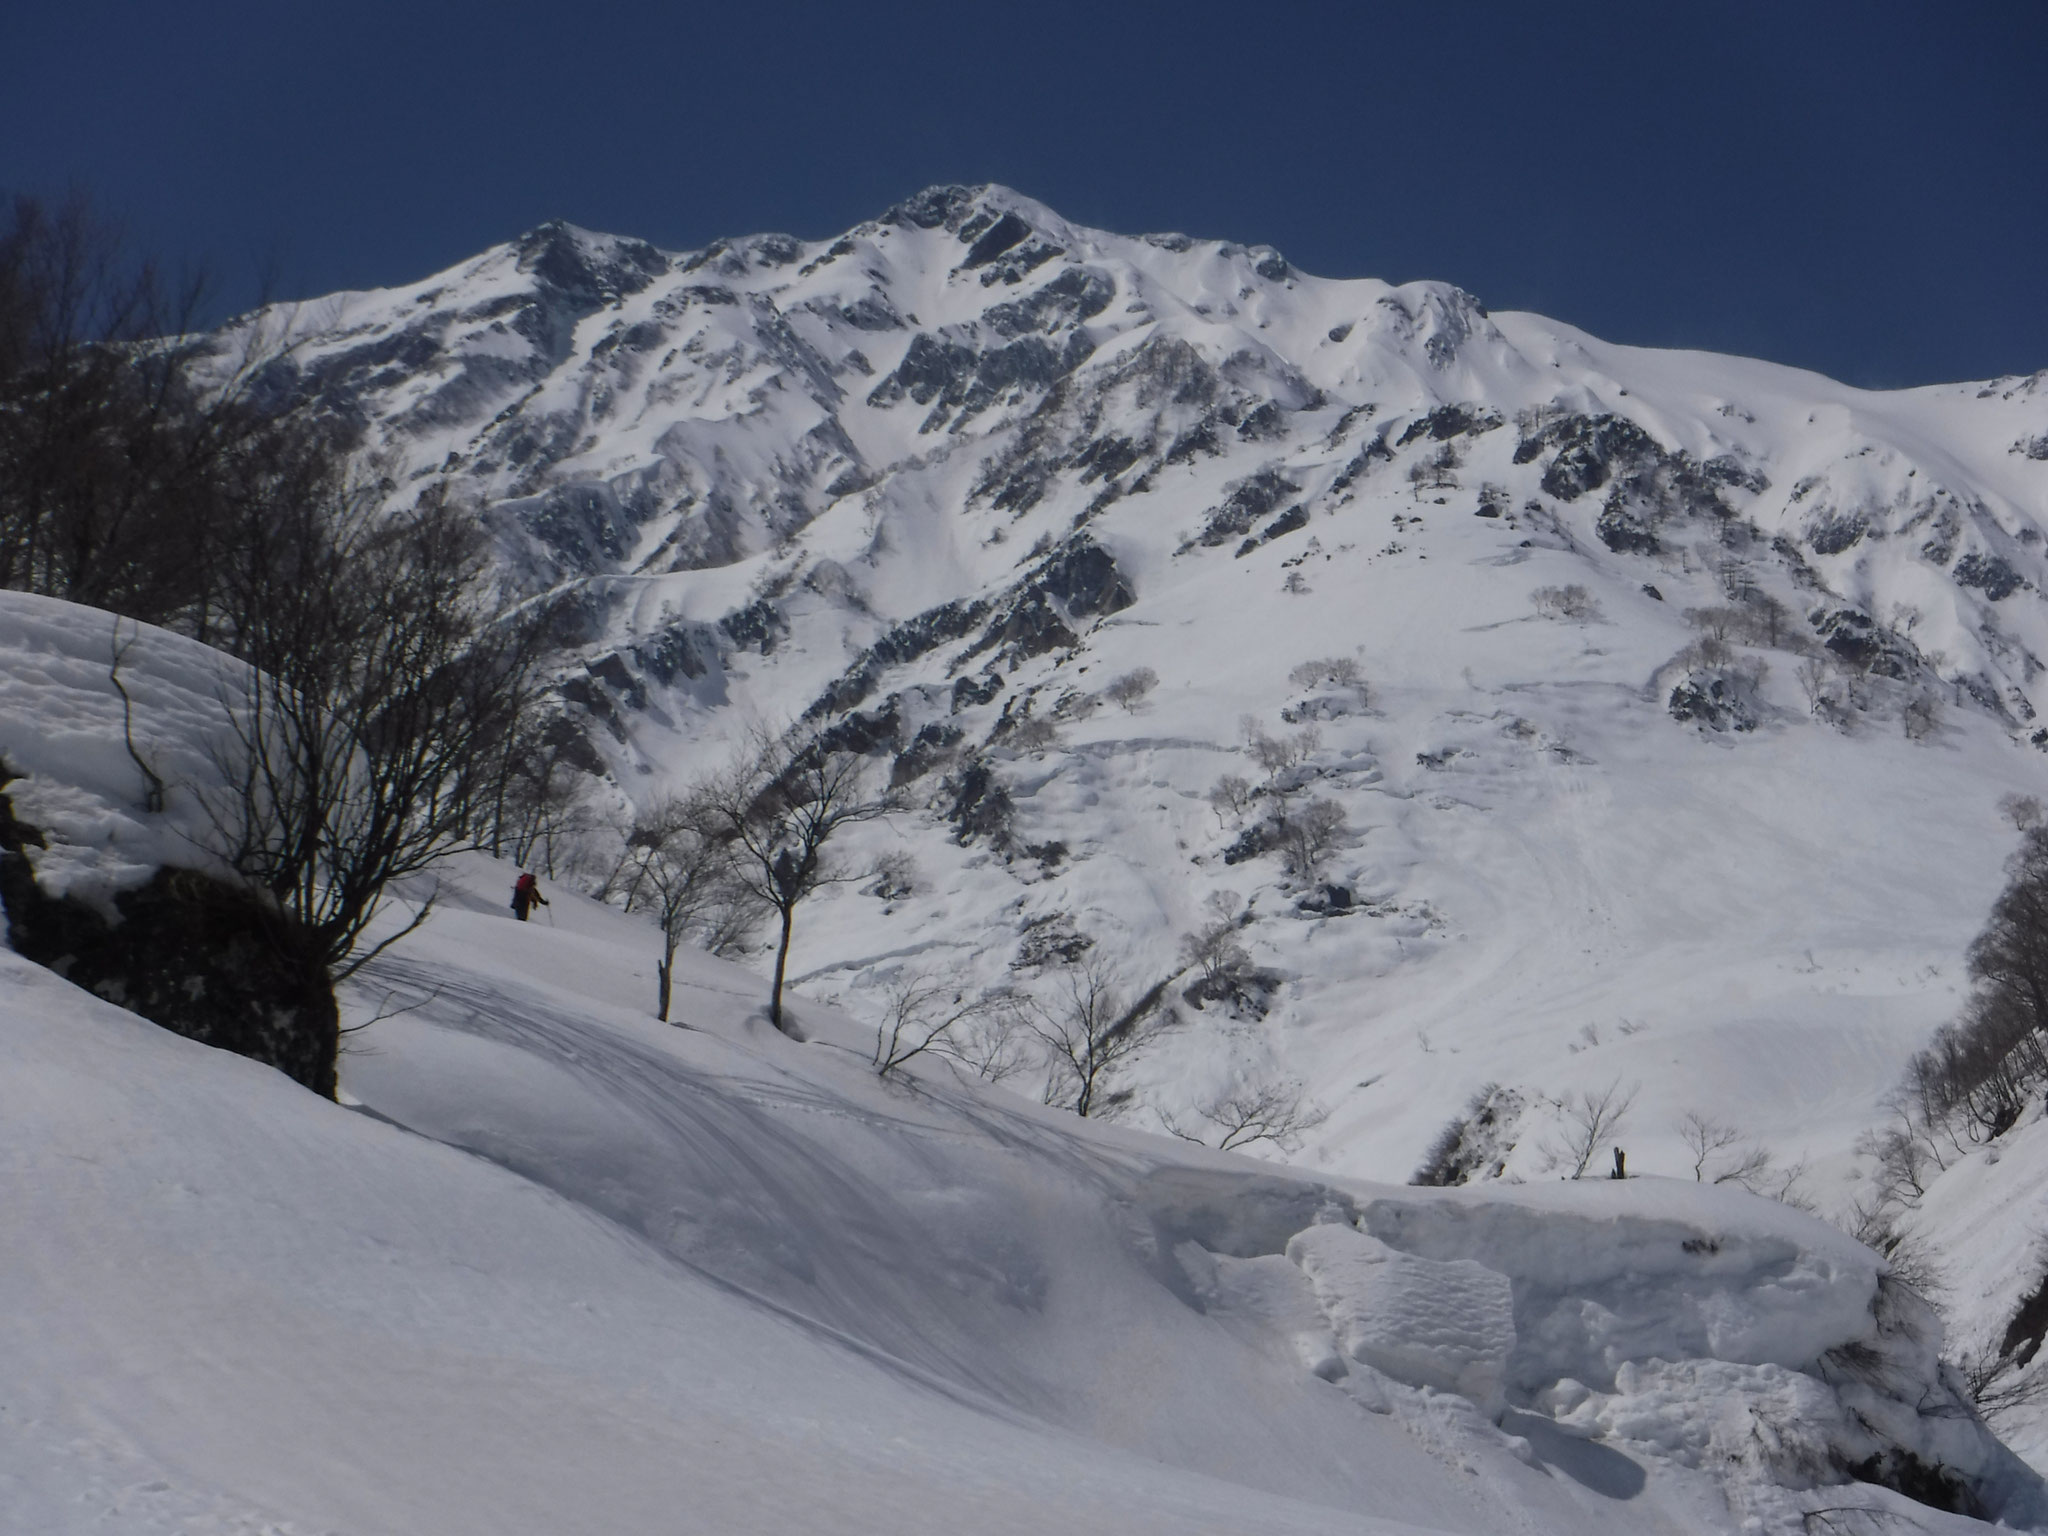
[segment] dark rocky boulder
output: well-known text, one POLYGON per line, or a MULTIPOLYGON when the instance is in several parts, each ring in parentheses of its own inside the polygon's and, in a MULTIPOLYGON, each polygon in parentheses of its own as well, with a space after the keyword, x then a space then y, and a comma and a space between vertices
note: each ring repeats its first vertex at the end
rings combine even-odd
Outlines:
MULTIPOLYGON (((256 892, 198 870, 161 867, 148 883, 117 896, 118 923, 73 897, 52 897, 39 886, 26 849, 44 844, 40 832, 14 818, 8 797, 0 792, 0 907, 4 907, 8 943, 19 953, 84 988, 179 1035, 265 1063, 326 1098, 335 1096, 340 1021, 330 978, 304 928, 256 892)), ((0 768, 0 787, 10 777, 0 768)))

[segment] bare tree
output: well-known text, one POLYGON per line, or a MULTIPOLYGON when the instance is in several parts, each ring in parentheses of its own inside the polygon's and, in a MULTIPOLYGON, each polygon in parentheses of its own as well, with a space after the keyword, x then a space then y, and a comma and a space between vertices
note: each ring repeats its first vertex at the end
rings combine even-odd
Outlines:
POLYGON ((1289 682, 1299 688, 1330 686, 1352 690, 1363 701, 1367 692, 1367 684, 1361 667, 1353 657, 1333 656, 1301 662, 1289 672, 1289 682))
POLYGON ((947 1034, 945 1056, 989 1083, 999 1083, 1034 1066, 1032 1047, 1036 1040, 1025 1011, 1013 997, 1004 1006, 994 1007, 962 1020, 947 1034))
POLYGON ((1227 824, 1226 817, 1241 817, 1250 810, 1254 802, 1254 791, 1250 781, 1241 776, 1228 774, 1221 776, 1206 798, 1217 815, 1220 825, 1227 824))
POLYGON ((1334 800, 1313 797, 1304 804, 1289 806, 1283 813, 1278 822, 1279 842, 1292 872, 1303 881, 1315 881, 1322 866, 1350 832, 1342 807, 1334 800))
POLYGON ((1831 669, 1827 662, 1817 655, 1803 660, 1794 672, 1812 715, 1821 715, 1831 700, 1831 669))
POLYGON ((1111 1083, 1119 1068, 1149 1047, 1165 1024, 1146 999, 1132 1005, 1123 986, 1104 962, 1092 958, 1063 970, 1059 996, 1030 1000, 1030 1027, 1045 1052, 1050 1070, 1043 1097, 1046 1103, 1070 1109, 1084 1117, 1115 1110, 1126 1098, 1111 1091, 1111 1083))
POLYGON ((675 955, 692 931, 698 932, 709 952, 723 953, 765 916, 763 905, 738 879, 732 841, 701 793, 666 796, 636 819, 627 842, 634 872, 626 892, 628 910, 638 901, 653 910, 662 936, 662 950, 657 965, 657 1019, 668 1021, 672 997, 675 955))
POLYGON ((2044 825, 2044 815, 2042 801, 2037 796, 2013 792, 2001 796, 1996 804, 2000 814, 2010 821, 2016 829, 2025 832, 2044 825))
POLYGON ((1240 719, 1240 730, 1250 755, 1269 775, 1281 773, 1306 761, 1321 747, 1320 731, 1312 724, 1289 736, 1275 738, 1267 734, 1256 716, 1248 714, 1240 719))
POLYGON ((1058 728, 1052 720, 1040 717, 1019 715, 1008 717, 1001 738, 1004 745, 1015 751, 1023 753, 1035 753, 1058 745, 1060 740, 1058 728))
POLYGON ((1640 1089, 1636 1084, 1624 1091, 1618 1079, 1601 1090, 1586 1090, 1549 1101, 1561 1120, 1557 1140, 1546 1148, 1553 1166, 1567 1168, 1571 1179, 1583 1178, 1599 1150, 1610 1143, 1619 1132, 1640 1089))
POLYGON ((879 1075, 889 1076, 910 1061, 928 1052, 958 1060, 964 1050, 971 1065, 993 1060, 986 1048, 991 1038, 1006 1038, 1011 1032, 1011 1020, 1000 1016, 1016 1014, 1016 1000, 1002 994, 974 996, 923 974, 914 974, 900 981, 888 992, 872 1058, 879 1075), (989 1025, 979 1039, 971 1038, 977 1025, 989 1025))
POLYGON ((825 749, 814 730, 786 737, 757 730, 738 763, 700 790, 707 820, 731 846, 736 880, 777 915, 779 934, 770 995, 770 1021, 783 1029, 782 996, 796 910, 809 896, 830 884, 864 877, 861 871, 843 869, 828 859, 827 847, 846 827, 888 815, 897 808, 892 798, 868 792, 864 760, 852 753, 825 749))
POLYGON ((1747 630, 1747 620, 1742 610, 1728 606, 1690 607, 1683 612, 1684 619, 1705 637, 1724 644, 1740 637, 1747 630))
POLYGON ((1901 722, 1907 740, 1923 740, 1933 735, 1942 723, 1943 706, 1939 694, 1923 688, 1906 701, 1901 710, 1901 722))
MULTIPOLYGON (((222 786, 202 796, 218 854, 304 926, 317 961, 348 976, 398 936, 357 952, 390 883, 475 843, 474 830, 491 804, 536 699, 541 616, 494 606, 484 594, 485 534, 466 514, 432 494, 401 515, 378 515, 375 491, 340 479, 326 496, 271 510, 276 541, 250 567, 235 622, 236 651, 252 664, 222 682, 227 734, 215 753, 222 786)), ((425 921, 431 898, 404 931, 425 921)))
POLYGON ((1776 649, 1793 637, 1791 609, 1780 599, 1767 593, 1757 592, 1750 597, 1746 604, 1749 632, 1760 642, 1776 649))
POLYGON ((1156 687, 1159 680, 1155 670, 1141 666, 1114 679, 1102 689, 1102 696, 1110 702, 1117 704, 1127 712, 1133 711, 1156 687))
POLYGON ((1276 1080, 1236 1087, 1195 1108, 1196 1125, 1192 1130, 1165 1113, 1160 1116, 1167 1130, 1179 1138, 1228 1151, 1267 1141, 1287 1152, 1296 1149, 1302 1136, 1327 1121, 1328 1111, 1308 1101, 1302 1083, 1276 1080))
POLYGON ((1220 994, 1251 967, 1251 955, 1236 938, 1240 925, 1234 918, 1220 916, 1211 922, 1183 935, 1180 948, 1184 966, 1199 971, 1201 980, 1220 994))
POLYGON ((1688 1112, 1681 1123, 1680 1136, 1693 1158, 1692 1165, 1696 1182, 1734 1183, 1754 1191, 1773 1165, 1769 1152, 1760 1144, 1755 1144, 1725 1160, 1722 1166, 1709 1170, 1715 1159, 1738 1145, 1743 1138, 1738 1129, 1715 1121, 1697 1112, 1688 1112))

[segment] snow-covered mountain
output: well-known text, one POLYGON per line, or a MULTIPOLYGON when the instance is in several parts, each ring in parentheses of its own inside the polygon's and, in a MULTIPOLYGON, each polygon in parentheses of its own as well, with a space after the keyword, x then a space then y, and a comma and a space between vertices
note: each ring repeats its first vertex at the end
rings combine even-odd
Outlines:
MULTIPOLYGON (((395 939, 342 992, 351 1035, 339 1105, 252 1061, 184 1039, 0 947, 0 1347, 6 1361, 0 1526, 41 1535, 555 1536, 559 1532, 1437 1532, 1617 1536, 1909 1529, 1952 1536, 2048 1523, 2048 1493, 1961 1398, 1935 1316, 1871 1252, 1820 1221, 1740 1190, 1661 1178, 1422 1190, 1275 1167, 1027 1103, 932 1057, 879 1078, 862 1024, 808 998, 794 1005, 802 1043, 767 1024, 757 976, 706 955, 681 959, 679 1030, 650 1017, 651 925, 558 889, 542 921, 517 925, 503 903, 511 866, 467 855, 412 883, 373 936, 395 939), (434 888, 438 913, 415 932, 404 909, 434 888)), ((141 626, 109 676, 109 614, 48 598, 0 592, 0 835, 41 881, 104 904, 191 852, 221 768, 207 748, 237 664, 189 639, 141 626)))
POLYGON ((294 339, 262 386, 352 418, 407 496, 444 480, 482 506, 520 587, 568 594, 567 751, 634 803, 719 762, 747 721, 813 718, 870 752, 921 809, 868 830, 867 850, 909 852, 916 879, 825 896, 800 921, 793 972, 803 993, 869 1011, 888 982, 918 969, 987 987, 1038 982, 1046 957, 1085 951, 1112 961, 1134 993, 1170 977, 1181 1024, 1134 1071, 1133 1124, 1191 1126, 1234 1087, 1295 1083, 1329 1118, 1306 1134, 1302 1156, 1335 1172, 1402 1179, 1472 1096, 1498 1084, 1465 1161, 1527 1178, 1552 1168, 1574 1095, 1641 1084, 1621 1140, 1635 1169, 1689 1176, 1688 1113, 1761 1141, 1826 1206, 1857 1193, 1854 1145, 1904 1060, 1960 997, 1963 950, 1993 895, 2011 832, 1995 802, 2042 785, 2048 623, 2048 375, 1879 394, 1755 360, 1621 347, 1437 284, 1315 279, 1269 248, 1085 230, 1008 189, 944 187, 828 241, 757 235, 684 254, 552 224, 415 285, 314 301, 224 332, 223 358, 255 327, 294 339), (1223 912, 1249 957, 1237 995, 1189 998, 1180 942, 1223 912), (1311 878, 1275 845, 1274 812, 1322 799, 1342 813, 1311 878), (1149 671, 1157 686, 1120 706, 1104 686, 1149 671))

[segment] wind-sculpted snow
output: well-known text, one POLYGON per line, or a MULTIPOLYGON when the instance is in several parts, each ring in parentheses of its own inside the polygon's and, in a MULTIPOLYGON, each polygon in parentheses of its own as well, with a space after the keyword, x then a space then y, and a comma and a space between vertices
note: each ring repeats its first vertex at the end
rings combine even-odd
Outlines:
POLYGON ((1301 1144, 1336 1169, 1403 1177, 1462 1103, 1494 1083, 1527 1106, 1488 1166, 1524 1179, 1552 1171, 1566 1097, 1610 1084, 1644 1086, 1624 1141, 1644 1171, 1691 1176, 1678 1128, 1694 1112, 1760 1143, 1829 1209, 1856 1197, 1854 1145, 1904 1060, 1953 1006, 1962 953, 2006 849, 1998 795, 2038 789, 2048 610, 2048 398, 2034 378, 1874 393, 1754 360, 1613 346, 1536 315, 1496 313, 1447 284, 1318 279, 1263 246, 1088 230, 1003 187, 937 187, 829 240, 756 235, 681 254, 554 224, 411 287, 323 299, 261 320, 294 338, 266 385, 358 421, 404 497, 443 478, 483 508, 511 584, 562 599, 561 748, 593 781, 590 825, 715 769, 751 721, 810 720, 872 756, 915 806, 855 852, 910 854, 919 874, 886 903, 841 889, 808 913, 793 962, 805 988, 863 1011, 918 958, 981 989, 1046 980, 1018 947, 1055 917, 1140 994, 1164 981, 1186 1025, 1131 1071, 1135 1120, 1182 1124, 1244 1085, 1297 1082, 1327 1117, 1301 1144), (1180 940, 1209 921, 1224 901, 1267 988, 1261 1016, 1189 998, 1180 940), (1291 869, 1277 820, 1310 798, 1337 806, 1345 830, 1313 876, 1291 869), (1357 663, 1363 690, 1297 688, 1296 666, 1337 655, 1357 663), (1109 681, 1145 669, 1159 684, 1129 711, 1103 699, 1109 681), (1320 741, 1277 777, 1257 754, 1312 728, 1320 741), (1249 788, 1220 813, 1206 798, 1228 776, 1249 788))

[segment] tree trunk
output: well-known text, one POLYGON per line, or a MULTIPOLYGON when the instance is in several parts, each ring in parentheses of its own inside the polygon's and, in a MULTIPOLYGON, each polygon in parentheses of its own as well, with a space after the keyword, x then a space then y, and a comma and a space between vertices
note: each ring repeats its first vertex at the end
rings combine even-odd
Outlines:
POLYGON ((658 991, 658 1021, 667 1023, 671 1002, 674 949, 668 949, 663 960, 657 965, 658 991))
POLYGON ((783 1029, 782 1014, 782 996, 787 958, 791 942, 793 918, 793 909, 785 905, 780 912, 781 922, 780 939, 772 981, 770 1015, 771 1023, 779 1030, 783 1029))

